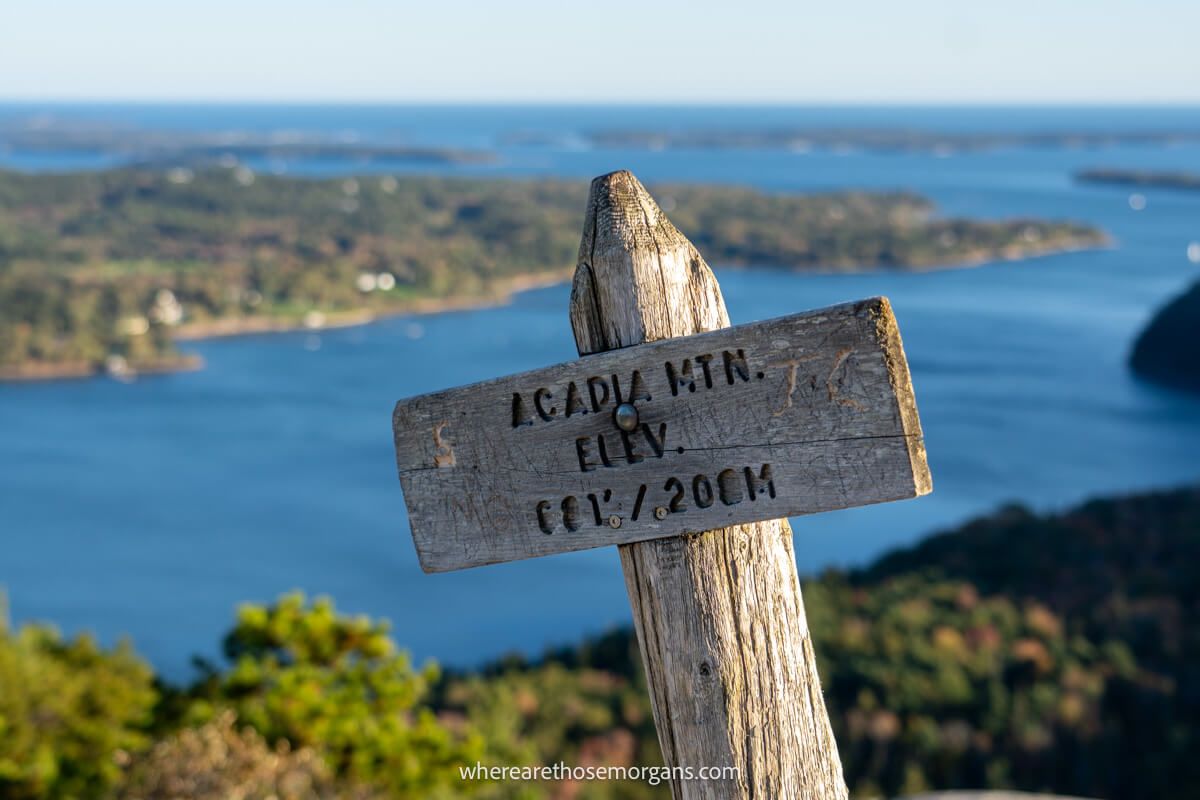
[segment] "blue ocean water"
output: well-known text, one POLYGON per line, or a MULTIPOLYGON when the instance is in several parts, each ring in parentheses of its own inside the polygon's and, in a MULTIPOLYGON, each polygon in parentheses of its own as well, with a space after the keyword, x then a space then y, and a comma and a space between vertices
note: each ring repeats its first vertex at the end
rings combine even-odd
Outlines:
MULTIPOLYGON (((420 573, 408 534, 389 431, 391 407, 398 398, 573 358, 565 286, 523 293, 508 307, 385 320, 361 328, 217 340, 187 345, 208 361, 205 371, 121 383, 103 380, 0 386, 0 583, 10 595, 14 619, 49 619, 69 631, 94 630, 107 642, 125 633, 169 676, 186 678, 191 654, 212 654, 239 601, 268 601, 291 587, 334 596, 343 609, 390 617, 398 640, 420 657, 466 666, 511 649, 532 651, 630 620, 615 551, 601 550, 435 576, 420 573)), ((1087 220, 1113 233, 1114 248, 937 272, 818 275, 716 268, 735 323, 878 294, 890 296, 901 325, 924 425, 936 491, 919 500, 796 519, 797 561, 802 571, 858 562, 1012 500, 1054 510, 1094 495, 1200 480, 1200 400, 1136 382, 1124 367, 1131 340, 1154 308, 1200 275, 1186 255, 1189 242, 1200 241, 1200 195, 1148 189, 1144 210, 1131 209, 1128 190, 1075 184, 1070 174, 1083 166, 1200 169, 1200 147, 1016 148, 956 155, 756 151, 613 151, 585 147, 578 133, 601 127, 899 126, 937 130, 1200 129, 1198 109, 778 109, 0 106, 0 121, 37 114, 88 122, 192 130, 294 130, 499 150, 496 164, 435 168, 449 174, 590 176, 630 167, 645 181, 721 181, 791 192, 848 187, 910 189, 934 198, 943 213, 986 217, 1041 216, 1087 220), (539 145, 504 145, 515 130, 548 134, 539 145)), ((109 164, 77 154, 7 155, 0 165, 24 169, 68 169, 109 164)), ((430 166, 300 161, 285 166, 297 174, 434 169, 430 166)))

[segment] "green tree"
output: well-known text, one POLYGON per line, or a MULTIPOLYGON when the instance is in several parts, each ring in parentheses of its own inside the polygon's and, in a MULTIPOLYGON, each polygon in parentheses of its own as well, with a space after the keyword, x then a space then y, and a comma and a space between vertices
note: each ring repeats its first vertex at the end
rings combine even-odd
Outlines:
POLYGON ((102 796, 120 783, 128 757, 150 746, 146 732, 158 697, 151 669, 124 643, 110 650, 102 649, 89 635, 66 641, 51 627, 31 624, 11 632, 0 607, 0 797, 22 800, 26 798, 73 798, 102 796))
POLYGON ((301 593, 286 595, 272 606, 246 605, 240 610, 236 626, 225 639, 225 653, 231 664, 227 671, 212 674, 194 690, 196 699, 188 713, 191 722, 204 719, 223 706, 235 711, 241 723, 250 725, 271 742, 287 741, 293 747, 311 747, 323 756, 337 777, 350 782, 381 787, 396 797, 428 798, 453 791, 461 795, 466 785, 460 782, 459 766, 476 762, 483 752, 481 739, 466 726, 441 720, 422 702, 439 675, 435 664, 414 670, 406 653, 397 650, 386 623, 338 614, 332 601, 323 597, 309 603, 301 593))

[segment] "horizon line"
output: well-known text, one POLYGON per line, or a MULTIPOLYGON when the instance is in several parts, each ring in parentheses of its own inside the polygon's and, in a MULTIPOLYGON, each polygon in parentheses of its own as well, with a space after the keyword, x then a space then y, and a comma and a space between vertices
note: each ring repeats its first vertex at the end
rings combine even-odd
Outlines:
POLYGON ((87 105, 202 106, 211 105, 246 106, 438 107, 514 106, 544 108, 627 107, 667 108, 868 108, 1061 108, 1065 109, 1148 108, 1200 109, 1200 99, 1120 100, 1049 99, 999 100, 995 101, 942 99, 936 100, 857 99, 853 100, 712 100, 602 99, 588 100, 566 99, 435 99, 399 98, 393 99, 200 97, 188 98, 136 97, 53 97, 35 98, 0 95, 0 105, 87 105))

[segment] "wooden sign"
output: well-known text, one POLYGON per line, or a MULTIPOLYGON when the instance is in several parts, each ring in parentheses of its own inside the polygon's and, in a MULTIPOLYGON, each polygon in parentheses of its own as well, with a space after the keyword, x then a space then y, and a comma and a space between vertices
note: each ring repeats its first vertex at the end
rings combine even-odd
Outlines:
POLYGON ((674 774, 718 766, 729 768, 721 778, 670 781, 672 797, 686 800, 804 797, 816 800, 846 800, 848 794, 823 697, 796 570, 790 525, 785 516, 925 495, 931 487, 914 397, 896 323, 886 300, 879 298, 731 329, 719 285, 702 257, 631 173, 617 170, 592 180, 570 300, 571 328, 582 360, 399 402, 393 416, 397 458, 415 542, 424 570, 441 571, 617 543, 664 761, 674 774))
POLYGON ((424 571, 439 572, 556 553, 711 530, 732 525, 913 497, 929 492, 931 486, 909 374, 894 317, 886 299, 878 298, 767 321, 601 353, 563 364, 398 402, 393 416, 397 461, 416 549, 424 571))

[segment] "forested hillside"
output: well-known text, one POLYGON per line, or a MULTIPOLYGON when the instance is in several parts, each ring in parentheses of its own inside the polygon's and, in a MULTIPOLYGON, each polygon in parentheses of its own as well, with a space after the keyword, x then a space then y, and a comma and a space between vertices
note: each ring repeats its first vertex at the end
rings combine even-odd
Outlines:
MULTIPOLYGON (((960 787, 1016 788, 1122 800, 1188 800, 1200 795, 1200 571, 1200 488, 1091 502, 1062 515, 1039 516, 1014 506, 851 572, 832 571, 804 582, 805 599, 830 712, 853 795, 867 797, 960 787)), ((527 785, 462 781, 460 765, 661 765, 635 639, 629 631, 617 631, 529 660, 515 656, 476 670, 441 672, 434 666, 415 667, 393 640, 404 640, 404 626, 339 615, 330 603, 289 595, 271 607, 246 606, 225 642, 226 661, 208 666, 190 687, 166 687, 128 647, 106 651, 85 638, 67 642, 47 628, 29 625, 0 636, 0 798, 226 796, 609 798, 668 797, 665 786, 633 781, 527 785)))

